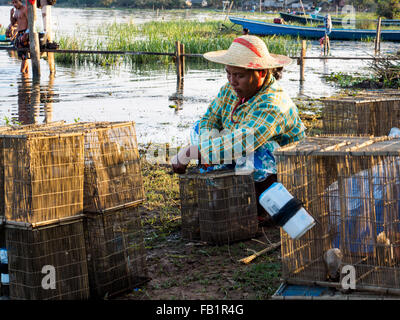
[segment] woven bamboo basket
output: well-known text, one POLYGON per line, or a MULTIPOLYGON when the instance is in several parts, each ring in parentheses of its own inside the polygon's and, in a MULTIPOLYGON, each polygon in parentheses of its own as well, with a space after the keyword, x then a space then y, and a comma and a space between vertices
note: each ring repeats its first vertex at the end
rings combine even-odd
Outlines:
MULTIPOLYGON (((23 134, 31 131, 40 129, 43 130, 52 126, 59 126, 64 124, 64 121, 59 121, 55 122, 42 124, 36 124, 17 126, 8 126, 0 127, 0 134, 4 135, 7 134, 23 134)), ((0 196, 0 216, 4 216, 4 167, 3 146, 3 141, 0 136, 0 196)))
POLYGON ((49 129, 45 128, 36 128, 34 132, 40 132, 44 130, 51 130, 51 132, 64 133, 83 133, 85 137, 85 147, 84 151, 85 161, 84 188, 84 212, 102 213, 120 209, 139 204, 144 201, 144 192, 140 161, 135 128, 135 122, 129 122, 84 122, 80 123, 64 124, 57 126, 53 126, 49 129))
POLYGON ((144 201, 144 194, 143 181, 141 173, 140 159, 137 144, 134 123, 130 122, 124 123, 112 124, 85 132, 85 144, 86 146, 84 198, 84 210, 88 212, 106 212, 140 204, 144 201))
MULTIPOLYGON (((339 248, 343 256, 342 265, 352 265, 356 272, 356 288, 380 292, 400 289, 400 140, 387 137, 373 137, 324 136, 320 137, 309 137, 302 141, 281 148, 274 153, 277 159, 278 179, 288 190, 291 194, 303 202, 306 209, 318 223, 299 240, 293 240, 281 229, 282 270, 283 278, 290 282, 314 283, 318 282, 327 283, 328 279, 323 256, 326 251, 333 248, 339 248)), ((340 288, 340 282, 335 283, 340 288)))
POLYGON ((221 245, 251 238, 255 235, 258 229, 257 210, 254 182, 251 175, 236 175, 234 171, 222 171, 203 174, 195 173, 188 174, 180 179, 187 182, 181 187, 182 203, 184 210, 182 213, 183 228, 192 236, 197 233, 197 228, 200 230, 200 239, 211 244, 221 245), (197 190, 197 197, 197 201, 194 198, 196 194, 190 193, 193 189, 197 190), (197 227, 196 208, 196 202, 197 202, 198 220, 198 227, 197 227), (189 190, 185 191, 185 186, 189 186, 189 190))
POLYGON ((331 98, 323 100, 325 106, 322 111, 322 125, 324 134, 359 135, 368 135, 381 136, 388 135, 391 127, 400 127, 400 96, 395 96, 387 94, 386 96, 377 96, 371 94, 362 94, 355 97, 351 97, 331 98))
POLYGON ((103 214, 86 214, 85 223, 85 234, 88 262, 91 297, 96 298, 102 298, 131 290, 148 280, 146 261, 146 254, 145 250, 140 217, 138 207, 116 211, 103 214))
POLYGON ((6 220, 19 222, 38 223, 82 214, 83 210, 84 146, 84 138, 82 134, 74 133, 57 134, 49 132, 33 133, 27 131, 22 134, 15 132, 5 134, 0 136, 3 143, 4 179, 4 213, 6 220))
POLYGON ((89 298, 89 283, 83 225, 82 218, 72 218, 35 228, 29 227, 24 227, 20 224, 6 223, 6 245, 8 252, 10 285, 9 290, 10 298, 20 300, 81 300, 89 298), (43 278, 50 274, 42 271, 45 266, 53 266, 55 273, 55 288, 46 288, 43 283, 49 283, 43 278))

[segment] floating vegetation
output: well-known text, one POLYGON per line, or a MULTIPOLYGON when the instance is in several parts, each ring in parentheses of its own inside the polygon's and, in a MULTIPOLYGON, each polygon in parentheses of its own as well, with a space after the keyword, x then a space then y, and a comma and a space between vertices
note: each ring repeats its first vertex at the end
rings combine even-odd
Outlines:
POLYGON ((372 72, 368 75, 350 74, 341 72, 333 73, 325 77, 326 81, 335 82, 340 88, 358 88, 371 89, 392 88, 396 89, 400 88, 400 64, 398 55, 389 55, 384 58, 373 61, 369 63, 369 69, 372 72))
MULTIPOLYGON (((202 22, 194 21, 178 20, 176 21, 155 21, 137 25, 133 23, 117 23, 105 24, 94 31, 95 37, 91 38, 81 38, 82 31, 77 30, 73 36, 61 37, 55 40, 60 44, 60 49, 71 50, 81 50, 141 52, 174 53, 176 40, 185 45, 185 53, 196 54, 202 54, 209 51, 227 49, 234 38, 241 34, 232 27, 226 27, 223 21, 210 21, 202 22)), ((133 65, 147 63, 169 64, 174 61, 174 57, 166 55, 126 54, 65 54, 56 54, 56 62, 68 65, 84 65, 90 63, 103 66, 116 66, 122 63, 133 65)), ((295 55, 299 53, 301 46, 301 40, 288 37, 272 37, 263 38, 272 53, 291 55, 295 55)))

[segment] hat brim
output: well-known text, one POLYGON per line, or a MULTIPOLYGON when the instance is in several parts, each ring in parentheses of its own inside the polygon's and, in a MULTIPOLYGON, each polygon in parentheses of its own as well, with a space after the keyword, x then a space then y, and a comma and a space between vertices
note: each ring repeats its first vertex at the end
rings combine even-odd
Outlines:
POLYGON ((258 70, 263 69, 270 69, 288 66, 294 61, 289 57, 284 55, 276 54, 270 54, 270 57, 266 58, 261 62, 254 66, 250 66, 241 61, 240 57, 238 58, 232 58, 232 56, 227 55, 228 50, 221 50, 217 51, 213 51, 203 54, 203 57, 208 60, 216 63, 233 66, 240 67, 248 69, 254 69, 258 70))

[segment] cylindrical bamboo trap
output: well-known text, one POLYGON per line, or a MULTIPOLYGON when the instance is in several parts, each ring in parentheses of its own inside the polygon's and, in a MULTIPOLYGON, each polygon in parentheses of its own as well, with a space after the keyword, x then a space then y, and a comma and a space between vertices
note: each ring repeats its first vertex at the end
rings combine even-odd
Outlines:
MULTIPOLYGON (((355 266, 356 286, 383 288, 400 289, 400 140, 387 137, 321 136, 323 137, 309 137, 301 141, 281 148, 274 153, 277 159, 278 179, 293 195, 304 203, 304 207, 318 223, 299 240, 292 240, 282 229, 281 234, 282 271, 284 279, 305 281, 311 284, 317 281, 331 281, 335 278, 328 274, 323 254, 329 249, 339 248, 343 256, 341 266, 348 265, 355 266)), ((342 276, 340 267, 336 270, 337 283, 342 276)))

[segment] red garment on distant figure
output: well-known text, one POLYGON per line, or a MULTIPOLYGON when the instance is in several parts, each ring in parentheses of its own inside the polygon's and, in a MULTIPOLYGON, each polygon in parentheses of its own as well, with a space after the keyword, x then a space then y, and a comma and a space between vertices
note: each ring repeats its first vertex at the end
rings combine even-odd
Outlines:
POLYGON ((34 5, 36 0, 28 0, 32 6, 33 5, 34 5))

